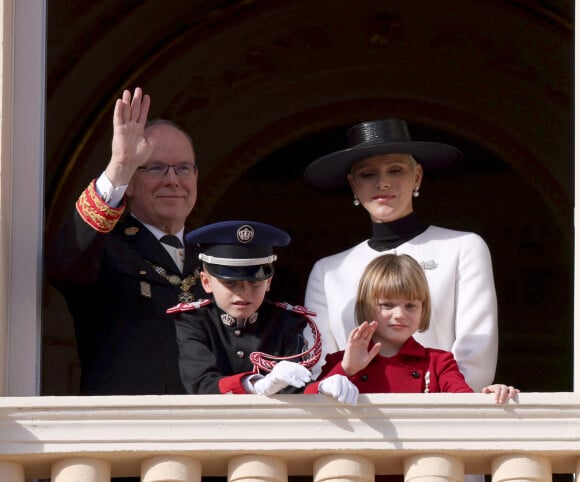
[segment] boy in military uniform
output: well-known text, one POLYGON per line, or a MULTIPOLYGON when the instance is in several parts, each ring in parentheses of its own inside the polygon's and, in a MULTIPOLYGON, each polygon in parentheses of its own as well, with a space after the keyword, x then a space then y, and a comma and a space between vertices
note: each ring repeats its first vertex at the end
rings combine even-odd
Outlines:
POLYGON ((179 304, 167 311, 175 314, 181 378, 187 392, 192 394, 253 393, 268 395, 279 393, 299 393, 312 376, 309 369, 320 357, 320 345, 317 329, 304 308, 265 300, 274 272, 273 263, 277 258, 273 251, 273 246, 287 246, 291 237, 282 230, 266 224, 249 221, 226 221, 205 226, 186 234, 186 241, 199 249, 199 257, 204 265, 199 277, 205 292, 212 295, 211 299, 179 304), (307 329, 312 330, 316 343, 307 350, 303 332, 307 329))

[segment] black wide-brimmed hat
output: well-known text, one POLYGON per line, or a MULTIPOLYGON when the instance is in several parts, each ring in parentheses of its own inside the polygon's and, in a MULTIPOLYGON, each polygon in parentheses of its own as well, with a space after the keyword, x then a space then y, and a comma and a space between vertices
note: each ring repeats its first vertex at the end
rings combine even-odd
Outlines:
POLYGON ((290 235, 279 228, 266 224, 253 221, 243 221, 235 220, 220 222, 203 226, 186 234, 185 238, 186 242, 197 246, 200 252, 199 259, 203 261, 208 272, 217 278, 229 280, 264 280, 272 277, 274 272, 273 263, 277 258, 273 251, 273 246, 285 246, 289 244, 291 239, 290 235))
POLYGON ((316 189, 324 191, 335 190, 347 184, 347 177, 353 162, 377 155, 390 154, 410 154, 426 170, 446 167, 461 160, 463 155, 458 149, 450 145, 434 142, 412 141, 405 120, 395 119, 387 119, 364 122, 352 126, 347 132, 348 148, 321 157, 309 164, 304 173, 304 181, 316 189))

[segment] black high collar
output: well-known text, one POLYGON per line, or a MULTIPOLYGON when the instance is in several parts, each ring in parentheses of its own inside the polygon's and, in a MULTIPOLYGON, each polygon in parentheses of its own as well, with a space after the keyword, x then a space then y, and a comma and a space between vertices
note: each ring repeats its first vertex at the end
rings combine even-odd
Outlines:
POLYGON ((429 227, 420 220, 414 212, 404 217, 388 223, 372 223, 373 235, 368 241, 369 246, 376 251, 383 251, 395 248, 420 234, 429 227))

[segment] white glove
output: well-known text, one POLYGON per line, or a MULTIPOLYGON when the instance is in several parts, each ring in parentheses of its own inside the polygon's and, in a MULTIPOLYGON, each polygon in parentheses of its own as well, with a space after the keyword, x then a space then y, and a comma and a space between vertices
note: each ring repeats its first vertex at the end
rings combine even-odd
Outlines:
POLYGON ((277 363, 269 374, 263 378, 255 382, 253 387, 256 393, 268 396, 276 393, 290 385, 299 388, 303 387, 306 383, 310 381, 312 376, 311 372, 305 367, 300 364, 284 360, 277 363))
POLYGON ((338 399, 339 402, 352 405, 356 405, 359 392, 358 388, 345 376, 337 374, 323 380, 319 384, 318 389, 319 393, 330 395, 338 399))

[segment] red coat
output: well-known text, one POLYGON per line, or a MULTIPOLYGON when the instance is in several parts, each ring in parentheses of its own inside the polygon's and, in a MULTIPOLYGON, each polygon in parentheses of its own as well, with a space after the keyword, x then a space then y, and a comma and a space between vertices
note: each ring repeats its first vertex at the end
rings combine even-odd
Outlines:
MULTIPOLYGON (((469 393, 473 392, 460 371, 452 353, 447 351, 424 347, 411 336, 401 348, 398 354, 392 357, 376 356, 367 367, 349 378, 358 388, 360 393, 389 393, 458 392, 469 393)), ((303 393, 314 394, 318 393, 318 385, 321 380, 336 374, 345 375, 341 365, 344 351, 328 354, 320 376, 317 381, 308 385, 303 393)))

